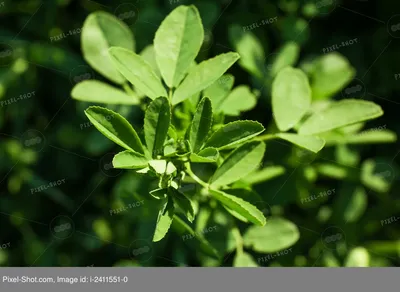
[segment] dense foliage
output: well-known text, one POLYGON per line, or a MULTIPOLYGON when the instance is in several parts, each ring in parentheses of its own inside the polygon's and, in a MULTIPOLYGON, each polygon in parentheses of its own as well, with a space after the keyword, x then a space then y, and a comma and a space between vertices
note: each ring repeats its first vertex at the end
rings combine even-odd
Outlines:
MULTIPOLYGON (((384 53, 395 59, 396 17, 388 18, 386 33, 379 33, 381 51, 375 52, 373 46, 366 51, 375 57, 356 58, 361 46, 361 37, 351 38, 348 27, 326 36, 326 28, 340 15, 353 11, 333 1, 285 1, 264 2, 184 1, 160 3, 153 1, 104 5, 91 1, 63 1, 41 4, 35 1, 3 2, 5 18, 20 9, 47 16, 44 22, 34 21, 21 16, 21 24, 5 27, 1 45, 0 154, 0 211, 2 231, 0 235, 0 264, 8 266, 25 265, 58 266, 392 266, 399 264, 398 219, 396 145, 395 98, 397 74, 392 72, 384 53), (70 13, 83 8, 84 12, 69 18, 56 19, 55 13, 70 13), (378 78, 367 80, 378 69, 378 78), (391 80, 380 79, 386 74, 391 80)), ((358 34, 368 33, 365 28, 359 28, 358 34)))

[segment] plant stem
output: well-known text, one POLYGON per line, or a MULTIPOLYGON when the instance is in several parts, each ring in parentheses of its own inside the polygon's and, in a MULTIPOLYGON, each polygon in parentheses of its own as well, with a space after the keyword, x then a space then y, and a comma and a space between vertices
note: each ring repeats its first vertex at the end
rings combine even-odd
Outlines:
POLYGON ((129 95, 134 96, 135 96, 135 94, 131 87, 130 87, 128 83, 124 83, 123 86, 124 89, 129 95))
POLYGON ((236 247, 237 253, 242 254, 243 252, 243 239, 238 228, 236 227, 235 226, 232 230, 233 236, 235 237, 236 243, 236 247))
POLYGON ((169 88, 169 94, 168 98, 170 102, 172 102, 172 98, 173 92, 172 88, 169 88))
POLYGON ((263 141, 277 139, 277 137, 273 134, 266 134, 264 135, 258 136, 255 138, 253 139, 256 141, 263 141))
POLYGON ((185 166, 187 174, 194 180, 205 188, 209 189, 209 185, 205 182, 203 181, 192 172, 190 165, 190 163, 185 163, 185 166))

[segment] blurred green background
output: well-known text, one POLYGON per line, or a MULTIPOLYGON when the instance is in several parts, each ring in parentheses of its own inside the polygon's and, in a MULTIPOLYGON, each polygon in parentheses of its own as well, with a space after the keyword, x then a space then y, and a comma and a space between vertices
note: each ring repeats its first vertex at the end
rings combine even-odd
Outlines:
MULTIPOLYGON (((140 52, 151 43, 158 26, 169 12, 179 5, 195 4, 200 12, 206 32, 205 42, 198 59, 202 60, 234 49, 229 36, 229 28, 234 25, 250 30, 262 42, 266 64, 285 43, 292 41, 301 45, 299 64, 306 66, 306 61, 333 50, 345 56, 357 71, 356 79, 334 98, 359 98, 376 102, 386 111, 384 116, 367 124, 369 128, 390 130, 399 134, 400 48, 400 3, 396 1, 282 0, 204 0, 200 1, 180 0, 157 1, 153 0, 117 1, 67 0, 32 1, 0 0, 0 266, 231 266, 233 257, 226 232, 226 215, 217 216, 209 223, 210 232, 204 236, 221 251, 222 259, 214 259, 202 253, 196 240, 172 232, 161 242, 152 245, 151 240, 157 212, 148 197, 148 192, 156 181, 129 172, 110 169, 110 163, 118 148, 89 124, 83 112, 88 104, 70 99, 72 86, 84 79, 105 80, 85 63, 80 52, 80 32, 85 19, 92 11, 103 10, 112 13, 127 23, 134 33, 136 41, 136 51, 140 52), (322 13, 315 8, 325 1, 331 2, 329 10, 322 13)), ((352 248, 363 247, 368 252, 371 266, 400 266, 400 206, 398 166, 400 160, 399 143, 328 147, 316 157, 298 158, 296 147, 271 140, 268 144, 264 165, 285 165, 285 174, 257 186, 256 190, 268 204, 273 214, 283 214, 300 228, 300 239, 293 247, 277 256, 255 255, 260 266, 342 266, 352 248), (328 234, 342 234, 340 243, 332 246, 321 241, 328 234), (326 194, 312 200, 305 199, 321 193, 326 194)), ((262 92, 256 107, 241 118, 259 121, 267 127, 272 121, 269 95, 256 79, 236 64, 230 71, 235 77, 235 84, 247 84, 262 92)), ((139 107, 112 106, 138 128, 142 127, 143 113, 139 107)))

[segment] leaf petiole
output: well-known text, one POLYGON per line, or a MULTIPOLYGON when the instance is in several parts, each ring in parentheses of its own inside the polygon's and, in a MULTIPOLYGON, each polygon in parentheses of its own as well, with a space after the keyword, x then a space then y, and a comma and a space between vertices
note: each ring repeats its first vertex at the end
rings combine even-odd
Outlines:
POLYGON ((243 254, 243 239, 239 230, 237 227, 233 227, 235 228, 232 228, 232 233, 235 239, 236 243, 236 249, 238 254, 243 254))
POLYGON ((277 139, 278 137, 276 135, 272 134, 266 134, 264 135, 258 136, 253 139, 253 141, 263 141, 277 139))
POLYGON ((207 189, 209 188, 209 184, 208 184, 195 175, 192 171, 190 165, 190 163, 185 163, 185 170, 190 177, 205 188, 207 189))
POLYGON ((135 96, 135 93, 134 92, 128 83, 123 83, 123 85, 122 85, 124 90, 130 95, 133 96, 135 96))

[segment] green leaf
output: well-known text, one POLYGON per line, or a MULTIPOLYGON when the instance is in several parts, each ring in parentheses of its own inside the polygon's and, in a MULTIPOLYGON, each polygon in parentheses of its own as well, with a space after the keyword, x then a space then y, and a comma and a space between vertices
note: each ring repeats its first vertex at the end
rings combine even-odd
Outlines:
POLYGON ((295 69, 291 67, 287 67, 279 72, 272 84, 272 104, 274 119, 280 131, 287 131, 295 126, 307 112, 311 104, 311 91, 307 77, 300 69, 295 69))
POLYGON ((190 161, 194 163, 216 163, 219 156, 219 151, 215 148, 204 148, 204 149, 197 153, 191 153, 190 157, 190 161))
POLYGON ((341 264, 335 256, 333 252, 329 250, 324 250, 323 255, 322 261, 324 265, 324 267, 341 267, 341 264))
POLYGON ((154 72, 157 76, 157 77, 161 78, 161 73, 158 67, 156 60, 155 54, 155 50, 153 45, 149 45, 145 47, 140 54, 140 55, 143 59, 143 60, 149 64, 154 72))
POLYGON ((211 100, 205 97, 200 102, 194 115, 191 125, 189 129, 189 142, 191 146, 194 153, 196 153, 200 150, 204 143, 207 137, 212 125, 212 119, 213 117, 211 100))
POLYGON ((236 212, 245 218, 249 221, 255 224, 262 226, 266 224, 266 220, 262 212, 256 208, 256 207, 240 198, 226 193, 221 191, 213 190, 210 189, 209 191, 214 198, 222 203, 225 207, 230 209, 236 212))
POLYGON ((143 146, 136 132, 129 122, 125 118, 118 114, 110 110, 100 107, 96 106, 92 106, 85 110, 85 114, 93 125, 105 136, 112 141, 124 148, 128 150, 144 154, 143 146))
POLYGON ((190 111, 190 112, 194 113, 196 111, 197 107, 198 104, 201 98, 201 92, 199 92, 195 94, 188 98, 185 102, 187 104, 190 111))
POLYGON ((176 205, 180 208, 187 219, 192 223, 195 217, 195 213, 192 202, 191 201, 186 195, 180 192, 174 188, 169 188, 169 192, 172 198, 176 205))
POLYGON ((129 50, 123 48, 115 47, 108 49, 116 67, 123 76, 130 82, 141 92, 150 98, 154 99, 161 96, 166 97, 167 93, 160 79, 149 64, 140 56, 129 50))
POLYGON ((368 159, 363 162, 361 169, 361 176, 360 178, 362 183, 369 188, 379 193, 387 193, 391 187, 392 179, 395 175, 394 171, 388 162, 378 163, 373 159, 368 159))
POLYGON ((329 98, 333 96, 345 87, 354 77, 356 72, 354 68, 350 64, 347 59, 338 53, 337 52, 333 52, 320 57, 315 62, 310 78, 312 81, 311 85, 313 97, 313 100, 325 99, 329 98))
POLYGON ((85 21, 82 29, 81 40, 84 58, 90 65, 93 68, 105 77, 116 83, 121 84, 125 82, 124 78, 117 70, 114 66, 108 53, 108 49, 113 46, 121 47, 133 51, 135 48, 134 38, 128 26, 113 15, 103 11, 98 11, 89 15, 85 21))
POLYGON ((164 174, 166 172, 167 166, 167 161, 165 160, 150 160, 148 163, 152 170, 158 174, 164 174))
MULTIPOLYGON (((253 191, 247 189, 239 188, 231 188, 224 191, 226 193, 237 198, 241 199, 246 202, 256 206, 261 206, 263 201, 259 194, 253 191)), ((249 221, 248 219, 232 209, 226 208, 227 211, 232 215, 238 219, 244 222, 248 223, 249 221)))
POLYGON ((105 83, 95 80, 86 80, 77 84, 73 89, 71 93, 72 97, 77 100, 82 101, 94 103, 118 104, 131 105, 136 105, 140 103, 138 96, 131 96, 123 91, 109 85, 105 83))
POLYGON ((249 254, 245 252, 240 252, 242 253, 236 253, 236 255, 233 261, 233 267, 258 267, 258 265, 255 261, 253 257, 249 254))
POLYGON ((253 109, 257 103, 257 99, 255 95, 251 92, 249 86, 242 85, 237 87, 224 99, 222 103, 218 109, 218 111, 222 111, 225 115, 232 116, 239 116, 241 112, 247 111, 253 109))
POLYGON ((211 135, 209 139, 205 142, 205 147, 213 147, 219 149, 223 149, 235 145, 242 143, 260 134, 265 130, 263 126, 259 123, 254 121, 249 121, 237 121, 226 124, 211 135))
POLYGON ((196 7, 192 5, 188 6, 181 5, 172 11, 163 21, 155 34, 154 45, 157 63, 165 82, 170 88, 177 87, 184 77, 199 52, 203 42, 204 36, 204 31, 200 16, 196 7))
POLYGON ((279 21, 280 35, 281 40, 289 40, 294 41, 300 45, 302 45, 309 40, 310 32, 310 26, 308 21, 302 18, 299 18, 293 15, 291 15, 279 21))
POLYGON ((252 249, 257 252, 264 253, 270 253, 280 251, 285 249, 293 245, 299 240, 300 234, 296 225, 289 221, 285 219, 276 217, 271 217, 266 225, 262 227, 253 226, 248 229, 247 230, 243 237, 244 246, 252 249))
POLYGON ((352 249, 351 249, 345 261, 344 267, 369 267, 370 265, 370 255, 368 251, 368 250, 363 247, 356 247, 352 249))
POLYGON ((214 114, 220 112, 220 106, 226 97, 227 97, 231 90, 234 84, 234 77, 230 74, 225 74, 222 76, 203 91, 203 96, 206 97, 210 98, 211 101, 214 108, 214 114))
POLYGON ((368 204, 368 197, 364 188, 361 186, 354 184, 345 183, 341 188, 334 202, 334 215, 339 223, 344 223, 344 224, 357 222, 365 212, 367 208, 368 204))
POLYGON ((158 155, 162 155, 164 142, 167 137, 171 119, 171 111, 168 99, 164 97, 160 97, 151 102, 146 111, 145 115, 144 126, 145 138, 146 144, 148 149, 152 155, 152 157, 156 157, 158 155))
POLYGON ((320 134, 319 133, 319 137, 324 139, 326 142, 326 146, 338 145, 349 144, 370 144, 391 143, 397 141, 397 136, 395 132, 388 130, 384 130, 370 129, 357 133, 348 133, 344 134, 339 132, 340 128, 336 130, 320 134))
POLYGON ((264 49, 259 41, 252 32, 246 31, 239 25, 234 25, 229 27, 229 37, 230 41, 233 45, 233 48, 238 52, 241 57, 239 63, 239 65, 249 72, 249 73, 263 79, 264 73, 263 65, 264 67, 265 58, 264 49))
POLYGON ((165 199, 167 198, 168 194, 168 189, 166 188, 159 188, 161 189, 156 189, 152 191, 150 191, 150 195, 154 198, 158 200, 165 199))
POLYGON ((280 133, 275 135, 275 136, 294 144, 302 148, 306 149, 315 153, 317 153, 323 148, 325 144, 324 140, 316 136, 304 136, 295 134, 287 133, 280 133))
POLYGON ((190 70, 188 75, 179 86, 174 93, 172 100, 172 104, 177 104, 181 102, 211 85, 214 82, 220 77, 239 59, 239 54, 231 52, 230 53, 222 54, 215 57, 202 62, 194 67, 190 70))
POLYGON ((174 219, 172 225, 175 231, 179 233, 182 237, 183 237, 184 241, 186 236, 192 236, 190 237, 197 240, 195 241, 199 244, 199 248, 204 252, 209 255, 214 257, 218 257, 219 256, 216 250, 204 237, 201 233, 197 233, 177 215, 174 215, 174 219))
POLYGON ((367 130, 356 134, 345 136, 343 140, 338 142, 340 143, 340 142, 348 144, 361 144, 384 143, 389 143, 396 142, 397 138, 397 136, 395 132, 388 130, 376 130, 370 129, 372 130, 367 130))
POLYGON ((251 142, 245 144, 238 148, 229 155, 222 164, 216 171, 212 177, 210 181, 212 186, 216 187, 230 184, 246 176, 253 171, 258 168, 261 161, 262 161, 266 145, 262 142, 251 142))
POLYGON ((325 176, 339 180, 355 180, 359 181, 359 173, 358 169, 353 168, 340 165, 336 165, 331 163, 321 163, 316 165, 316 168, 317 172, 323 176, 325 176))
POLYGON ((163 205, 158 215, 156 226, 153 238, 153 242, 157 242, 163 239, 167 233, 170 228, 171 225, 174 217, 174 206, 173 202, 171 198, 168 198, 164 199, 163 205))
POLYGON ((145 156, 135 152, 129 151, 124 151, 115 155, 112 163, 114 168, 121 169, 137 169, 146 167, 148 165, 148 161, 146 157, 145 156))
POLYGON ((391 256, 398 257, 398 254, 400 246, 400 242, 397 238, 397 240, 376 240, 369 242, 367 246, 366 246, 370 252, 377 254, 384 256, 391 256))
POLYGON ((250 184, 257 184, 271 179, 284 174, 286 171, 284 167, 282 166, 270 166, 261 170, 253 172, 248 175, 242 179, 245 183, 250 184))
POLYGON ((299 45, 294 42, 289 42, 283 46, 276 55, 274 59, 269 61, 267 57, 267 62, 270 61, 272 62, 268 65, 270 72, 270 76, 274 77, 283 69, 288 66, 294 66, 298 60, 300 49, 299 45))
POLYGON ((334 103, 327 108, 310 116, 299 128, 298 133, 302 135, 311 135, 326 132, 338 128, 364 121, 376 118, 384 114, 380 106, 372 102, 352 99, 348 99, 346 100, 342 100, 334 103))

